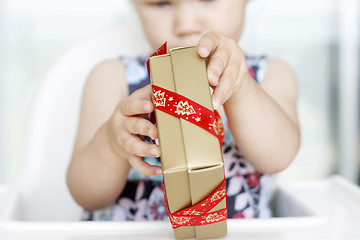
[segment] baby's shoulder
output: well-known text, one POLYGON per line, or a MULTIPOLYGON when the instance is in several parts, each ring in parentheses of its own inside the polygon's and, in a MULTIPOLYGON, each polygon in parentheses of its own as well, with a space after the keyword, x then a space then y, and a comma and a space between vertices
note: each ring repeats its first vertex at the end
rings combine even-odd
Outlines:
POLYGON ((295 73, 290 65, 284 61, 279 59, 267 59, 267 66, 265 75, 264 80, 261 85, 265 92, 267 92, 289 115, 294 121, 296 123, 298 122, 297 117, 296 111, 297 107, 298 89, 297 79, 295 73))
POLYGON ((109 59, 101 62, 96 65, 91 71, 86 82, 84 90, 86 92, 114 92, 114 88, 121 92, 121 95, 126 96, 127 94, 126 74, 126 70, 124 62, 120 59, 109 59))
POLYGON ((287 74, 292 73, 292 74, 294 73, 292 68, 289 63, 288 64, 285 60, 276 58, 268 58, 266 61, 267 69, 267 73, 276 74, 282 73, 281 74, 285 73, 287 74))
POLYGON ((125 76, 125 66, 124 62, 120 59, 107 59, 97 64, 92 70, 89 76, 89 80, 95 79, 99 81, 110 81, 116 78, 116 79, 120 80, 118 79, 122 77, 124 78, 125 76))
POLYGON ((270 58, 266 60, 266 70, 264 74, 264 79, 262 83, 262 85, 265 89, 269 89, 270 90, 275 88, 278 90, 276 91, 282 90, 286 90, 295 93, 297 90, 297 81, 295 73, 291 66, 286 62, 284 60, 272 58, 270 58))

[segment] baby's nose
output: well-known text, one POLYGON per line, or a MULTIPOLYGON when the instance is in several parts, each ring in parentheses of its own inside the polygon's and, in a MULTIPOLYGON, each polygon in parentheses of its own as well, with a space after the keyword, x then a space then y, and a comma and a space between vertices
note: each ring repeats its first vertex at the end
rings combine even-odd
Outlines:
POLYGON ((185 2, 184 0, 184 3, 179 4, 174 12, 174 34, 178 37, 187 37, 193 35, 198 35, 202 32, 203 28, 203 23, 201 19, 200 15, 197 14, 197 10, 196 5, 190 2, 185 2))

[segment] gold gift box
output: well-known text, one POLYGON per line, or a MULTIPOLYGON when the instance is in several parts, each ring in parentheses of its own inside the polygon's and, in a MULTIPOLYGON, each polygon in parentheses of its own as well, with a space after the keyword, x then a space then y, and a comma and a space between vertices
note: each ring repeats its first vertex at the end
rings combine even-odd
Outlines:
MULTIPOLYGON (((173 213, 196 204, 207 197, 221 184, 224 179, 224 173, 221 147, 217 138, 203 129, 187 121, 155 109, 155 113, 161 150, 161 161, 169 208, 170 212, 173 213)), ((197 52, 197 46, 170 49, 170 54, 151 57, 149 60, 152 84, 156 85, 184 96, 213 111, 209 85, 207 76, 205 60, 200 57, 197 52)), ((202 226, 184 226, 174 229, 175 237, 179 239, 196 237, 197 238, 219 238, 227 235, 227 222, 224 221, 202 226)), ((211 212, 226 208, 226 198, 210 211, 211 212)))

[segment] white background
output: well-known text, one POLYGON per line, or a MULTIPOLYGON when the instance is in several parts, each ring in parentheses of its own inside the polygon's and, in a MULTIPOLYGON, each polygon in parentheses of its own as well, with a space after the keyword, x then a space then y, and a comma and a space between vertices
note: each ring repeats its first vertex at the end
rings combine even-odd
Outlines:
MULTIPOLYGON (((337 108, 338 65, 339 25, 339 0, 255 0, 249 4, 245 30, 240 45, 248 54, 261 54, 284 59, 292 66, 297 74, 300 94, 299 99, 299 114, 302 131, 302 146, 293 164, 281 176, 286 179, 293 178, 307 179, 323 177, 338 171, 337 108)), ((31 103, 44 76, 51 66, 64 52, 83 39, 135 17, 133 10, 126 0, 68 0, 56 1, 34 0, 0 0, 0 144, 0 183, 10 183, 15 182, 21 170, 27 125, 27 117, 31 108, 31 103)))

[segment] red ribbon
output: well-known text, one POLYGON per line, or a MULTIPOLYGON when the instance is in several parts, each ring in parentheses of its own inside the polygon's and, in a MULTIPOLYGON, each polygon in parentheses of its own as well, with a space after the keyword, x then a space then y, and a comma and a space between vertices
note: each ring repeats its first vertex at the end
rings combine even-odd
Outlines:
POLYGON ((224 128, 222 123, 221 118, 217 111, 213 111, 195 102, 190 99, 161 87, 152 84, 153 94, 153 100, 155 108, 162 111, 190 122, 200 127, 209 132, 213 135, 219 139, 221 147, 224 136, 224 128))
MULTIPOLYGON (((179 94, 158 86, 152 84, 153 94, 153 101, 156 109, 162 111, 190 122, 202 128, 218 138, 221 149, 224 136, 224 128, 220 116, 217 111, 213 111, 179 94)), ((226 199, 226 184, 225 177, 221 184, 216 189, 216 190, 203 200, 192 206, 176 212, 172 214, 169 209, 165 185, 163 180, 164 190, 164 197, 171 223, 174 229, 183 226, 201 226, 223 221, 227 219, 227 207, 217 211, 209 212, 223 200, 226 199)), ((157 51, 149 57, 166 54, 166 41, 157 51)), ((147 65, 149 77, 150 77, 149 66, 149 61, 147 61, 147 65)))
POLYGON ((218 186, 216 190, 206 198, 200 202, 192 206, 174 213, 172 214, 170 213, 165 188, 164 189, 164 196, 166 205, 169 215, 170 219, 173 229, 183 226, 201 226, 223 221, 227 219, 227 208, 216 211, 210 213, 208 212, 226 198, 226 183, 225 178, 222 183, 218 186))
MULTIPOLYGON (((151 54, 149 58, 154 56, 161 55, 163 55, 167 53, 167 42, 165 42, 161 47, 152 54, 151 54)), ((150 72, 149 59, 148 59, 146 63, 148 75, 150 79, 151 78, 150 76, 150 72)))

